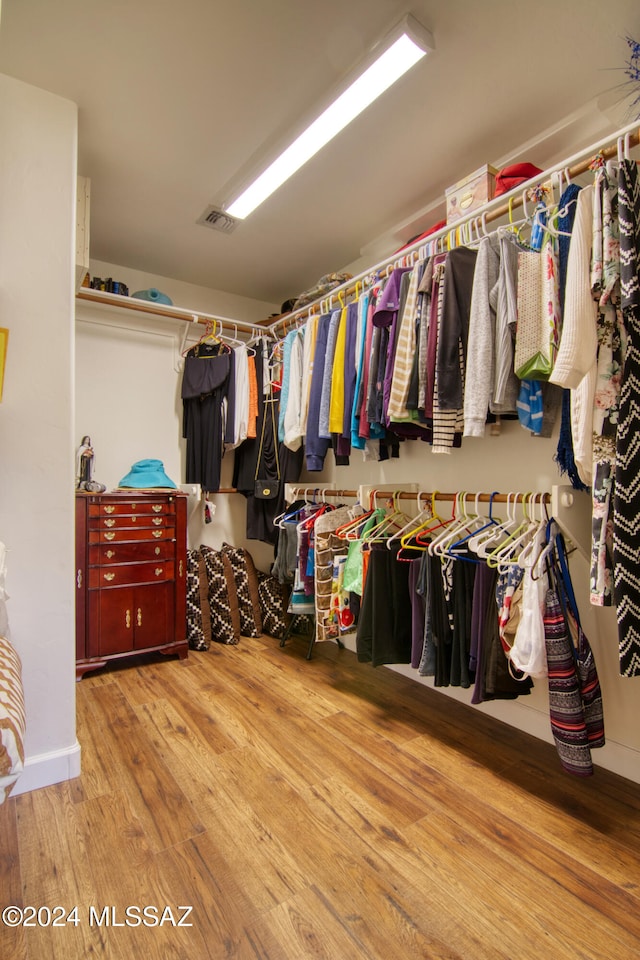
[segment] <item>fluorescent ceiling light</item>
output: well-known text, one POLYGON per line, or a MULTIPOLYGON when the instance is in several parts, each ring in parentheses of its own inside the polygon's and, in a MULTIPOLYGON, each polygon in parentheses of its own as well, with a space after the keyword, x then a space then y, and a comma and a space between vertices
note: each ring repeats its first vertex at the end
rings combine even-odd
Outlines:
POLYGON ((411 17, 407 17, 392 33, 393 42, 295 141, 232 203, 224 208, 225 212, 238 219, 245 218, 365 109, 370 104, 433 48, 431 34, 411 17))

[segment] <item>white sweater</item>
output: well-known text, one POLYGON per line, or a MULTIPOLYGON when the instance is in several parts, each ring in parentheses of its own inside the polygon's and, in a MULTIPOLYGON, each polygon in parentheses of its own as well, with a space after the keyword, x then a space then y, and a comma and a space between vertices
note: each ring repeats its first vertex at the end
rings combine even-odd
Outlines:
POLYGON ((593 229, 593 184, 581 189, 578 196, 575 221, 572 233, 567 264, 564 312, 560 346, 550 381, 562 387, 576 389, 595 362, 597 351, 597 305, 592 296, 590 282, 592 233, 593 229))

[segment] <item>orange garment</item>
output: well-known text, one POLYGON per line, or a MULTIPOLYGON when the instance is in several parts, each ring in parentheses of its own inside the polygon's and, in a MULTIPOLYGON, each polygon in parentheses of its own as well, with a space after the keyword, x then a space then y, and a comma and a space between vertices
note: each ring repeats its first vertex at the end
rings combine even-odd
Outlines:
POLYGON ((248 361, 249 399, 249 410, 247 432, 247 438, 257 438, 258 399, 257 378, 255 360, 255 356, 249 354, 248 361))

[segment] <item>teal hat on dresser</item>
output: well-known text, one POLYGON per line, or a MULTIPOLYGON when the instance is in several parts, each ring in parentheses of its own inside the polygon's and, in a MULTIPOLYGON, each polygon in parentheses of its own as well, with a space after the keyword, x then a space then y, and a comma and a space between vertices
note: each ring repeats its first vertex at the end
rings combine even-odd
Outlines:
POLYGON ((118 486, 126 488, 168 488, 177 489, 176 485, 165 473, 162 461, 155 459, 144 459, 133 464, 129 473, 119 481, 118 486))

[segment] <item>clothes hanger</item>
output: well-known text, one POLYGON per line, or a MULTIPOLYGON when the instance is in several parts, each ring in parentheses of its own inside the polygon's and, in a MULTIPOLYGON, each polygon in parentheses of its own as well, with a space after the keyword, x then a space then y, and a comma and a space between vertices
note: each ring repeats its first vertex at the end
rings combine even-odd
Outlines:
POLYGON ((488 565, 503 572, 510 566, 517 566, 521 547, 538 528, 538 524, 529 513, 529 509, 533 496, 533 492, 527 492, 522 499, 523 519, 521 523, 502 545, 488 554, 486 558, 488 565))
MULTIPOLYGON (((201 345, 208 343, 219 344, 224 351, 230 352, 231 348, 216 332, 216 320, 208 321, 205 331, 199 339, 182 355, 187 356, 190 350, 196 350, 201 345)), ((204 360, 212 358, 205 355, 201 357, 197 352, 192 355, 204 360)), ((220 320, 220 333, 222 333, 222 323, 220 320)))
POLYGON ((480 561, 475 557, 468 556, 467 550, 465 545, 473 533, 486 526, 486 516, 481 513, 479 507, 479 501, 480 493, 476 493, 474 501, 474 513, 467 513, 467 521, 465 527, 465 533, 461 538, 455 539, 457 532, 453 530, 454 538, 448 537, 442 542, 435 551, 440 556, 450 556, 456 559, 468 560, 475 563, 480 561))
POLYGON ((455 520, 455 514, 456 504, 455 499, 452 509, 452 513, 451 517, 443 518, 438 513, 435 505, 439 491, 432 491, 431 498, 431 509, 432 517, 423 524, 422 529, 417 531, 415 534, 416 545, 421 546, 428 547, 433 537, 434 532, 441 529, 450 524, 455 520))
POLYGON ((417 492, 416 503, 419 512, 417 515, 409 518, 406 524, 392 534, 387 541, 387 548, 390 549, 392 543, 399 539, 401 540, 401 545, 408 533, 409 539, 413 538, 417 529, 421 528, 424 522, 432 517, 430 506, 427 504, 421 508, 421 493, 417 492))
POLYGON ((548 514, 544 503, 545 495, 542 493, 538 494, 534 494, 532 508, 532 516, 535 511, 536 501, 536 495, 538 498, 538 508, 539 512, 538 527, 537 531, 534 531, 530 540, 525 543, 517 558, 517 564, 522 567, 529 562, 530 556, 535 546, 538 534, 542 528, 546 526, 549 520, 548 514))
POLYGON ((392 509, 385 514, 379 523, 375 524, 361 539, 365 542, 369 543, 386 539, 387 531, 396 529, 408 521, 408 515, 399 509, 398 503, 399 490, 394 492, 391 503, 392 509))
POLYGON ((468 530, 468 524, 470 521, 470 517, 467 511, 467 492, 463 491, 456 494, 456 498, 454 502, 454 512, 453 523, 449 524, 443 531, 432 540, 428 547, 429 555, 436 556, 443 556, 447 546, 461 534, 468 530))
POLYGON ((483 533, 479 531, 471 540, 471 548, 481 559, 486 559, 494 545, 499 546, 505 542, 505 537, 507 537, 515 530, 519 523, 516 510, 518 494, 512 491, 507 494, 506 519, 498 522, 494 530, 489 529, 483 533))
MULTIPOLYGON (((478 518, 483 521, 482 525, 477 530, 473 530, 459 540, 451 544, 447 552, 451 555, 455 555, 456 551, 465 546, 471 551, 475 553, 474 542, 481 542, 475 538, 480 538, 482 534, 489 530, 493 533, 495 529, 500 523, 500 519, 493 516, 493 509, 494 499, 497 494, 496 490, 490 495, 488 517, 483 517, 479 514, 478 507, 478 499, 479 493, 476 497, 475 509, 478 514, 478 518)), ((468 559, 464 556, 463 559, 468 559)))

